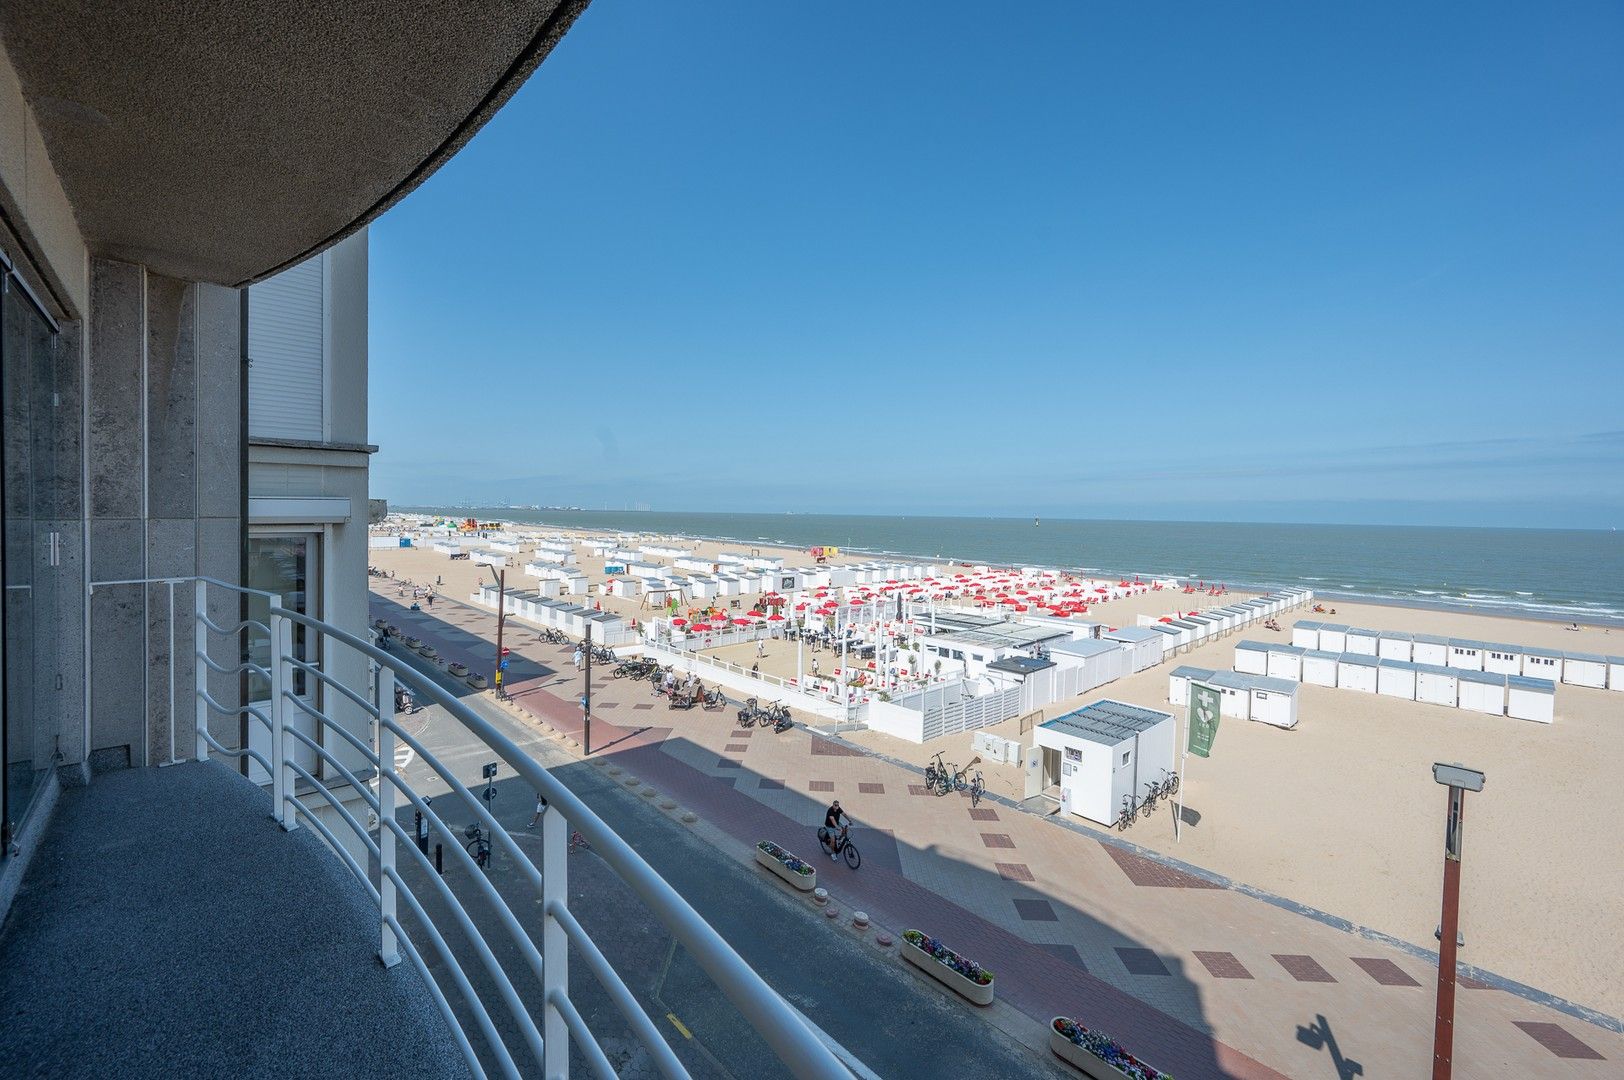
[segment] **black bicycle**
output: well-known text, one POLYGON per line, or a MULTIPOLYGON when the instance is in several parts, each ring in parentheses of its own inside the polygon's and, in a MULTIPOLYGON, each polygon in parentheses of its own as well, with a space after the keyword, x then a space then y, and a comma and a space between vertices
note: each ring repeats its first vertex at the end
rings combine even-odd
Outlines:
POLYGON ((1124 795, 1122 809, 1115 823, 1117 831, 1125 831, 1135 820, 1137 808, 1131 795, 1124 795))
POLYGON ((934 761, 927 764, 925 772, 927 790, 935 794, 944 795, 950 792, 952 772, 942 761, 942 754, 938 752, 934 761))
POLYGON ((491 859, 491 847, 488 838, 476 822, 467 827, 464 831, 465 835, 468 839, 465 848, 481 870, 487 870, 491 859))
POLYGON ((820 827, 818 831, 820 842, 824 848, 843 858, 847 865, 854 870, 860 866, 861 858, 858 850, 849 838, 848 829, 843 829, 838 833, 832 833, 825 827, 820 827))

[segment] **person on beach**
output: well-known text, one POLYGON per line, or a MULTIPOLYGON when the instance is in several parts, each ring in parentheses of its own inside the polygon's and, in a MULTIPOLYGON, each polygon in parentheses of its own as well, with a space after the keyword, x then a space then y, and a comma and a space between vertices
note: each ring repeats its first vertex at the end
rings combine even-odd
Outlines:
POLYGON ((818 657, 814 655, 811 660, 811 672, 815 679, 819 674, 819 661, 818 657))
POLYGON ((753 664, 750 673, 752 677, 759 677, 759 662, 753 664))

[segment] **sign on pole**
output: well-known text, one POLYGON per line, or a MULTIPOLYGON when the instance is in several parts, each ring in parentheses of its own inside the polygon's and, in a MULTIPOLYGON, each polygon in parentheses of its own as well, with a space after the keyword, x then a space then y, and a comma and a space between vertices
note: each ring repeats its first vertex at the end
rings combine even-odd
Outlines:
POLYGON ((1189 689, 1188 743, 1187 751, 1203 758, 1209 757, 1220 719, 1221 694, 1219 690, 1191 681, 1189 689))

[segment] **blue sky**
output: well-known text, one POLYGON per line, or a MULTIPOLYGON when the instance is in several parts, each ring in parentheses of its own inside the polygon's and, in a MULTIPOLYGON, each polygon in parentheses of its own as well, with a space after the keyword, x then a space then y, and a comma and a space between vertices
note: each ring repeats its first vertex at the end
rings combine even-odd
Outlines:
POLYGON ((1624 38, 1618 4, 1200 5, 717 2, 699 5, 596 0, 540 71, 465 150, 371 230, 371 415, 374 493, 398 503, 474 500, 666 509, 978 514, 1612 527, 1624 523, 1624 38))

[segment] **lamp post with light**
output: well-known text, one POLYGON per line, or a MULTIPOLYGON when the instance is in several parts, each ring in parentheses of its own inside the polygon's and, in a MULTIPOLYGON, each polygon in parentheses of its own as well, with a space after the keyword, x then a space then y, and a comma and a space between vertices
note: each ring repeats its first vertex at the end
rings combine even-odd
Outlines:
POLYGON ((1485 780, 1485 773, 1457 764, 1434 763, 1433 770, 1435 781, 1449 789, 1446 825, 1442 915, 1439 931, 1439 969, 1437 989, 1433 1075, 1434 1080, 1451 1080, 1459 917, 1459 901, 1464 812, 1464 795, 1467 791, 1482 792, 1485 780))

